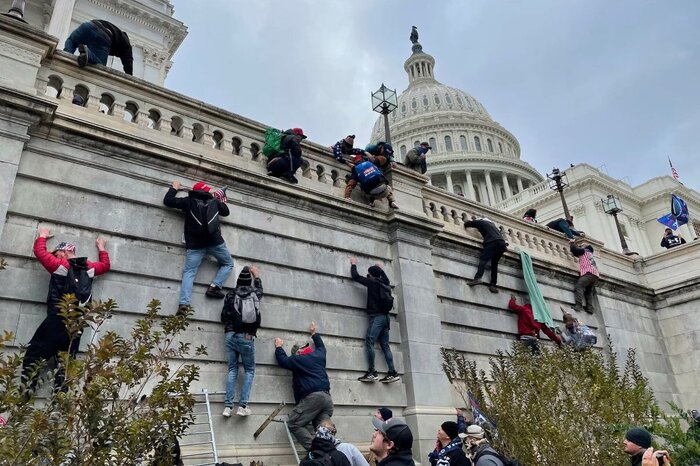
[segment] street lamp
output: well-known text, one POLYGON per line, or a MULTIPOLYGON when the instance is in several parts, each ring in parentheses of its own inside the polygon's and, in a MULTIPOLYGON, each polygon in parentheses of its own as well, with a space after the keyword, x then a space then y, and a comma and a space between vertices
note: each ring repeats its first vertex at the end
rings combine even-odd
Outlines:
POLYGON ((386 143, 391 144, 389 126, 388 115, 398 107, 396 91, 388 88, 382 83, 381 87, 375 92, 371 94, 372 98, 373 111, 380 113, 384 116, 385 134, 386 143))
POLYGON ((568 186, 568 180, 565 172, 560 171, 558 168, 553 168, 552 173, 548 173, 547 177, 549 181, 549 185, 550 189, 554 190, 559 192, 566 220, 570 219, 570 214, 568 208, 565 198, 563 194, 563 190, 568 186))
POLYGON ((14 19, 20 21, 27 23, 23 18, 24 14, 25 4, 25 0, 13 0, 12 4, 8 12, 3 14, 3 15, 14 19))
POLYGON ((602 205, 605 213, 612 215, 614 219, 621 244, 623 253, 626 255, 630 255, 637 254, 629 249, 620 224, 617 214, 623 211, 619 198, 610 194, 608 194, 606 199, 601 199, 602 205))

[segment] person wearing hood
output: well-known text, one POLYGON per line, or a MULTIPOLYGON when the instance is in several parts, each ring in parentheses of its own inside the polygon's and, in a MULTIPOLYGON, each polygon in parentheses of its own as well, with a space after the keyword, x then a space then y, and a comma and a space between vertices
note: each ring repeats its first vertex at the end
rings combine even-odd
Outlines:
POLYGON ((350 258, 352 279, 367 288, 366 310, 369 320, 365 343, 365 347, 368 363, 368 371, 357 380, 364 382, 373 382, 380 381, 384 383, 392 383, 400 380, 400 376, 396 372, 389 343, 390 317, 389 313, 393 305, 393 298, 391 298, 391 287, 388 277, 379 264, 369 267, 367 277, 362 277, 357 271, 357 260, 354 256, 350 258), (387 363, 388 373, 384 378, 380 379, 375 368, 375 354, 374 345, 378 341, 387 363))
POLYGON ((259 272, 255 266, 250 267, 245 266, 238 276, 235 289, 227 293, 221 314, 221 320, 225 327, 225 346, 228 363, 228 372, 223 417, 231 417, 238 375, 239 358, 245 374, 239 400, 239 406, 236 414, 243 417, 252 414, 248 405, 255 372, 255 339, 261 324, 261 316, 259 308, 260 301, 263 296, 263 287, 259 272))
POLYGON ((533 208, 529 208, 524 214, 522 218, 525 222, 537 224, 538 223, 536 219, 537 211, 537 210, 533 208))
POLYGON ((483 428, 477 425, 470 425, 464 434, 460 434, 467 448, 471 453, 474 466, 505 466, 504 458, 495 450, 491 446, 488 440, 485 436, 485 432, 483 428))
POLYGON ((491 272, 489 285, 488 289, 493 293, 498 293, 497 285, 498 267, 498 262, 507 249, 507 244, 498 228, 493 221, 485 217, 478 219, 473 216, 471 221, 464 222, 464 228, 475 228, 483 236, 483 249, 474 278, 466 282, 470 286, 481 284, 481 279, 484 273, 486 265, 490 263, 491 272))
POLYGON ((412 456, 413 435, 408 425, 401 419, 394 417, 387 421, 382 421, 373 416, 372 423, 375 429, 371 439, 370 450, 377 458, 377 466, 416 466, 412 456))
POLYGON ((224 299, 223 286, 233 270, 234 262, 221 233, 219 217, 229 216, 229 209, 226 202, 225 188, 213 191, 211 187, 200 181, 194 184, 187 197, 176 197, 177 192, 183 187, 178 181, 173 181, 172 185, 165 195, 163 202, 167 207, 175 208, 183 211, 185 215, 184 234, 184 241, 186 248, 185 262, 183 268, 178 313, 182 313, 189 308, 194 281, 198 270, 205 256, 210 255, 216 258, 219 265, 219 270, 205 293, 207 297, 217 299, 224 299))
POLYGON ((586 245, 583 249, 577 246, 575 240, 570 240, 570 247, 571 253, 578 259, 579 270, 580 276, 575 285, 575 306, 572 308, 576 311, 586 310, 585 311, 592 314, 594 312, 592 298, 593 289, 595 284, 599 278, 599 273, 595 259, 593 254, 595 249, 590 245, 586 245))
POLYGON ((437 451, 431 452, 428 456, 428 460, 432 466, 471 466, 471 462, 466 456, 462 448, 462 440, 459 436, 458 424, 452 421, 443 422, 437 432, 437 437, 440 447, 437 451))
MULTIPOLYGON (((331 419, 322 420, 315 436, 318 438, 321 429, 327 429, 332 437, 334 444, 336 450, 344 455, 348 462, 348 466, 369 466, 368 462, 358 448, 354 445, 348 442, 344 442, 337 437, 337 428, 331 419)), ((336 466, 341 462, 333 458, 333 453, 331 451, 331 459, 336 466)), ((312 442, 312 451, 314 451, 314 446, 316 442, 316 437, 312 442)))
POLYGON ((275 355, 278 365, 292 372, 292 385, 296 405, 288 419, 288 425, 289 429, 296 439, 308 451, 312 449, 312 433, 324 419, 330 419, 333 413, 333 403, 330 393, 330 383, 326 369, 326 348, 321 337, 317 332, 316 322, 311 322, 309 332, 314 343, 315 348, 310 347, 308 343, 294 345, 288 357, 283 347, 284 341, 280 338, 274 339, 275 355))
POLYGON ((301 141, 307 137, 301 128, 293 128, 285 131, 281 141, 280 148, 281 150, 280 154, 272 158, 267 165, 268 175, 280 178, 285 180, 292 184, 298 184, 298 179, 294 176, 299 167, 301 167, 304 161, 302 157, 301 141))

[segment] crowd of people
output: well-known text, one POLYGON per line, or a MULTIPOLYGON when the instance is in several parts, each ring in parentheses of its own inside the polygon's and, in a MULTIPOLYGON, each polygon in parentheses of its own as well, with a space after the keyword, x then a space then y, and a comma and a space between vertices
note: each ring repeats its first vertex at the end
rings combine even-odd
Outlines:
MULTIPOLYGON (((261 323, 260 303, 263 298, 262 278, 256 266, 245 266, 239 274, 234 288, 225 293, 224 286, 233 270, 234 262, 221 233, 220 218, 229 215, 225 189, 214 189, 203 182, 196 183, 185 197, 176 195, 183 187, 174 180, 163 200, 164 205, 181 210, 185 216, 183 242, 186 249, 177 313, 182 314, 190 309, 194 281, 203 259, 209 255, 217 260, 219 267, 205 293, 209 299, 224 300, 221 313, 228 366, 223 416, 229 418, 234 412, 234 401, 238 399, 237 415, 243 417, 252 414, 248 404, 255 374, 255 342, 261 323), (239 364, 244 374, 241 390, 236 398, 239 364)), ((287 355, 282 338, 274 338, 277 365, 291 372, 295 406, 288 420, 289 431, 308 452, 302 465, 367 466, 367 461, 356 447, 337 438, 337 428, 331 419, 333 412, 330 381, 326 369, 327 351, 316 324, 311 322, 309 332, 313 345, 303 342, 295 344, 287 355)), ((23 362, 22 379, 28 394, 36 388, 39 374, 37 363, 54 358, 62 351, 76 357, 81 334, 71 337, 58 310, 62 296, 73 293, 81 304, 92 300, 92 279, 109 271, 110 261, 103 238, 96 239, 99 259, 96 263, 77 256, 75 244, 60 242, 49 252, 45 243, 51 236, 49 229, 40 228, 34 246, 34 255, 51 275, 47 300, 47 315, 30 341, 23 362)), ((389 384, 400 380, 389 344, 390 315, 393 305, 390 281, 381 264, 369 266, 366 276, 358 274, 356 258, 350 258, 350 277, 367 289, 366 310, 368 321, 365 344, 368 371, 357 380, 365 383, 380 382, 389 384), (389 371, 381 379, 375 367, 375 343, 380 345, 389 371)), ((392 145, 381 140, 362 149, 354 147, 355 135, 350 134, 331 147, 333 157, 349 167, 344 196, 348 200, 358 185, 372 208, 377 200, 386 199, 391 209, 399 209, 384 172, 396 166, 392 145)), ((427 458, 432 466, 506 466, 512 463, 491 446, 486 432, 479 424, 468 425, 458 410, 457 421, 445 421, 438 429, 435 449, 427 458)), ((70 53, 79 52, 78 65, 106 64, 109 54, 119 57, 127 74, 133 73, 133 58, 128 35, 106 20, 92 20, 82 24, 66 39, 65 50, 70 53)), ((579 352, 596 343, 595 335, 571 313, 562 308, 564 325, 559 334, 536 320, 530 303, 520 305, 512 295, 507 308, 517 314, 518 339, 535 353, 539 351, 540 330, 559 346, 569 344, 579 352)), ((370 449, 380 466, 413 465, 412 451, 413 435, 408 425, 386 408, 379 408, 372 420, 373 432, 370 449)), ((547 228, 563 233, 570 241, 570 250, 579 263, 579 277, 575 285, 575 311, 594 312, 592 294, 599 275, 592 245, 579 247, 573 237, 584 237, 585 233, 574 228, 573 216, 549 221, 547 228)), ((489 291, 497 293, 498 263, 509 247, 498 228, 491 219, 474 217, 463 226, 476 229, 483 238, 483 248, 475 276, 467 282, 470 287, 480 284, 486 267, 490 267, 489 291)), ((301 143, 306 136, 300 127, 279 132, 274 149, 266 150, 268 175, 296 184, 295 172, 303 165, 301 143)), ((624 451, 630 455, 632 465, 664 464, 669 464, 668 454, 651 449, 651 435, 643 429, 635 427, 625 434, 624 451)), ((432 147, 423 142, 407 152, 404 163, 409 169, 423 174, 427 172, 426 156, 432 147)), ((668 249, 686 242, 667 228, 661 245, 668 249)), ((537 224, 535 209, 529 209, 522 219, 537 224)), ((63 375, 59 369, 54 384, 55 389, 62 389, 63 375)))

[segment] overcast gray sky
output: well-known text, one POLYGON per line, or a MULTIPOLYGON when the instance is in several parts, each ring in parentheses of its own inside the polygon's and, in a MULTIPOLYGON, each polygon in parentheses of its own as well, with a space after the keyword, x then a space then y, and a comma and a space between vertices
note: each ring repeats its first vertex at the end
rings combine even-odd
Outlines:
POLYGON ((371 110, 370 95, 382 82, 402 93, 409 83, 402 65, 411 53, 410 26, 417 25, 424 51, 436 57, 435 78, 442 83, 467 91, 484 105, 494 119, 515 135, 522 147, 522 158, 544 173, 553 167, 585 162, 636 185, 652 177, 670 174, 668 155, 686 185, 699 190, 700 121, 700 0, 352 0, 173 0, 176 17, 187 25, 190 32, 176 55, 166 85, 172 89, 275 127, 301 126, 312 141, 329 145, 351 132, 357 134, 356 145, 365 145, 377 115, 371 110))

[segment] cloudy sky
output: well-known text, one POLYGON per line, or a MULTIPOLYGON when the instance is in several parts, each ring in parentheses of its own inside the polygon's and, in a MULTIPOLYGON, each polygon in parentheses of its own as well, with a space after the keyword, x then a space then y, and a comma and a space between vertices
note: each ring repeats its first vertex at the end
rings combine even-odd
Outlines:
POLYGON ((175 16, 189 27, 189 34, 175 56, 175 63, 166 82, 167 87, 275 127, 301 126, 313 141, 327 145, 354 131, 357 145, 366 144, 377 115, 371 111, 370 94, 383 83, 402 92, 409 82, 402 65, 411 53, 410 28, 418 25, 423 50, 436 58, 435 73, 437 81, 469 92, 487 108, 491 116, 519 139, 523 158, 544 173, 553 167, 585 162, 634 185, 656 176, 670 174, 669 155, 685 184, 700 191, 700 5, 700 0, 342 0, 174 0, 175 16))

